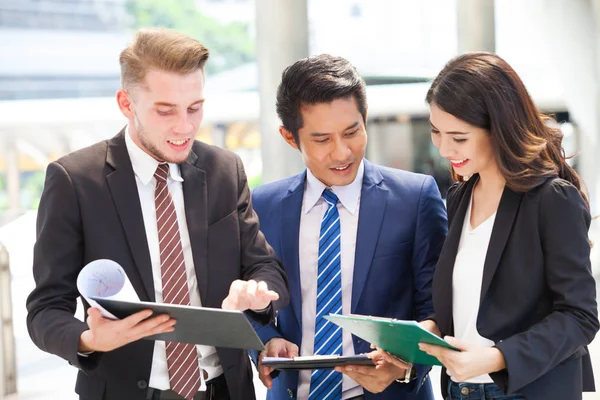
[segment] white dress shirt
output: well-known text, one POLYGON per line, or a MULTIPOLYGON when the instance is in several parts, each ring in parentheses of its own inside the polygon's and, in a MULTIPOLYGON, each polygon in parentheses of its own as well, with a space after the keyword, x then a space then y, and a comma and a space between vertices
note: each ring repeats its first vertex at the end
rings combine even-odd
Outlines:
MULTIPOLYGON (((302 340, 300 352, 300 356, 312 356, 314 352, 314 338, 315 334, 319 239, 322 219, 328 206, 322 196, 323 191, 328 187, 317 179, 308 169, 304 192, 299 234, 299 260, 302 302, 302 340)), ((355 181, 346 186, 332 186, 332 190, 339 199, 337 206, 340 218, 340 230, 342 302, 342 311, 344 315, 350 314, 354 265, 360 200, 365 165, 361 161, 355 181)), ((344 375, 342 385, 342 400, 362 395, 364 390, 355 381, 344 375)), ((301 370, 299 374, 298 399, 308 399, 310 387, 311 370, 301 370)), ((355 355, 350 332, 343 330, 343 348, 342 352, 345 357, 355 355)))
MULTIPOLYGON (((132 165, 139 195, 151 262, 155 295, 155 301, 159 303, 163 302, 159 245, 154 195, 156 182, 154 175, 159 162, 145 152, 133 142, 128 128, 125 138, 126 146, 132 165)), ((178 164, 169 163, 168 189, 173 201, 176 212, 182 244, 190 296, 191 306, 201 306, 201 300, 194 265, 192 252, 186 218, 182 183, 183 179, 178 164)), ((155 341, 149 386, 156 389, 165 390, 170 389, 166 355, 165 341, 155 341)), ((223 372, 215 347, 197 345, 199 367, 208 373, 208 381, 224 373, 223 372)), ((201 390, 206 390, 205 380, 201 372, 201 390)))
MULTIPOLYGON (((472 196, 466 213, 453 272, 453 318, 455 337, 461 340, 486 347, 493 347, 495 343, 479 334, 476 324, 480 305, 480 298, 485 260, 496 215, 496 212, 474 229, 471 228, 470 219, 472 204, 472 196)), ((486 374, 468 380, 469 383, 493 383, 490 375, 486 374)), ((452 380, 456 381, 452 376, 452 380)))

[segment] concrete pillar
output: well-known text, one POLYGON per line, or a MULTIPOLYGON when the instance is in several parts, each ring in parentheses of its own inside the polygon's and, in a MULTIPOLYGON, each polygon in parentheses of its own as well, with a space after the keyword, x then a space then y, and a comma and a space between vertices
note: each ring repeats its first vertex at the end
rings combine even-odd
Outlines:
POLYGON ((12 311, 11 286, 11 278, 8 253, 4 245, 0 244, 0 398, 17 393, 16 370, 16 358, 12 311))
POLYGON ((6 144, 6 179, 10 213, 17 213, 20 208, 20 177, 18 159, 19 153, 16 144, 14 140, 8 140, 6 144))
POLYGON ((258 56, 260 106, 261 149, 263 166, 262 171, 262 182, 266 183, 298 173, 305 168, 298 152, 289 147, 280 136, 278 131, 280 122, 275 109, 277 87, 280 83, 282 71, 297 60, 309 56, 308 38, 307 0, 256 0, 257 46, 258 56))
POLYGON ((458 48, 459 54, 469 51, 484 51, 495 52, 495 23, 494 0, 457 0, 457 10, 458 48))
MULTIPOLYGON (((579 134, 577 166, 590 198, 592 216, 600 214, 600 160, 598 156, 600 149, 600 77, 600 0, 580 0, 560 1, 529 0, 518 4, 525 7, 528 18, 537 21, 545 40, 535 46, 544 46, 544 52, 552 55, 551 62, 556 68, 560 79, 559 83, 548 82, 552 85, 559 85, 563 88, 564 100, 572 121, 577 125, 579 134)), ((596 275, 600 275, 600 220, 594 220, 591 225, 589 236, 596 243, 591 252, 592 267, 596 275)))

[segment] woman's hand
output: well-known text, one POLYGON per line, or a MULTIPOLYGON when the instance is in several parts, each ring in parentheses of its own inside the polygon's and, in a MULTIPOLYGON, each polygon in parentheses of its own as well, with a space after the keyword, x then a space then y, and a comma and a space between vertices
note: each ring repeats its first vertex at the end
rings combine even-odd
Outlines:
POLYGON ((457 381, 462 382, 481 375, 499 371, 507 367, 501 351, 494 347, 485 347, 475 344, 464 342, 456 338, 447 335, 444 339, 448 343, 461 351, 456 351, 444 347, 422 343, 419 344, 419 348, 428 354, 437 358, 446 368, 449 374, 457 381))
POLYGON ((418 323, 424 329, 430 332, 439 337, 441 334, 440 330, 436 322, 432 320, 425 320, 418 323))

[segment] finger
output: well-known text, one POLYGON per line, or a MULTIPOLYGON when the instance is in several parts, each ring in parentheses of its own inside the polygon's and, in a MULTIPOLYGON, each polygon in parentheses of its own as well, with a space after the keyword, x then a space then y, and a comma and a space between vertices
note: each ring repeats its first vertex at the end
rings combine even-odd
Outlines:
POLYGON ((432 345, 427 345, 425 346, 423 351, 424 351, 428 354, 437 358, 444 363, 445 363, 445 359, 450 355, 449 352, 456 353, 453 351, 440 346, 432 345))
POLYGON ((98 321, 99 321, 101 317, 101 313, 99 309, 95 308, 89 308, 87 311, 88 317, 87 321, 89 326, 91 322, 93 324, 98 321))
POLYGON ((272 387, 272 379, 270 375, 270 373, 266 374, 261 372, 260 374, 259 372, 259 377, 261 381, 266 388, 271 389, 272 387))
POLYGON ((379 348, 377 348, 379 352, 381 352, 385 361, 392 364, 403 367, 407 367, 408 363, 405 361, 390 353, 379 348))
POLYGON ((257 292, 262 293, 268 292, 268 286, 266 282, 262 281, 259 281, 257 285, 257 292))
POLYGON ((444 339, 446 342, 452 346, 464 351, 469 349, 471 346, 470 344, 459 339, 455 337, 449 336, 445 336, 444 339))
POLYGON ((139 323, 133 327, 129 328, 125 333, 126 337, 137 338, 135 339, 141 338, 147 336, 162 324, 169 323, 174 324, 175 320, 170 318, 168 314, 163 314, 158 316, 148 319, 139 323))
POLYGON ((142 321, 152 316, 153 312, 152 310, 142 310, 127 317, 121 320, 122 324, 125 328, 128 328, 133 327, 137 325, 142 321))
POLYGON ((250 298, 255 298, 257 294, 257 282, 253 280, 250 280, 246 282, 245 290, 245 294, 250 298))
POLYGON ((228 295, 224 300, 223 300, 221 308, 224 310, 237 310, 237 306, 239 302, 239 297, 237 293, 228 295))
POLYGON ((299 355, 299 350, 298 346, 290 342, 286 349, 286 353, 287 357, 291 358, 296 357, 299 355))
POLYGON ((230 289, 229 294, 238 294, 242 292, 245 288, 246 286, 246 282, 238 279, 238 280, 233 281, 231 285, 230 284, 230 289))
POLYGON ((425 352, 430 355, 434 355, 439 354, 439 350, 442 348, 439 346, 422 343, 419 343, 419 348, 420 350, 425 352))
POLYGON ((375 351, 370 352, 366 354, 367 356, 373 360, 381 359, 383 356, 384 355, 380 352, 375 350, 375 351))
POLYGON ((229 299, 227 303, 223 302, 229 310, 245 310, 242 305, 248 303, 248 296, 246 290, 248 283, 247 281, 237 280, 231 284, 230 288, 230 292, 225 300, 229 299))
POLYGON ((376 368, 367 366, 349 365, 351 366, 345 366, 344 368, 345 372, 350 372, 357 375, 361 375, 370 377, 375 376, 376 376, 377 373, 376 368))
POLYGON ((268 290, 265 294, 265 298, 270 299, 268 300, 274 301, 279 299, 279 295, 277 292, 270 290, 268 290))
POLYGON ((353 371, 347 370, 346 367, 336 367, 334 370, 343 374, 349 377, 353 380, 360 384, 362 380, 363 376, 363 375, 358 374, 353 371))
POLYGON ((272 373, 274 369, 272 367, 264 366, 261 365, 260 370, 263 375, 268 376, 272 373))
POLYGON ((176 322, 174 319, 170 319, 165 322, 161 323, 153 328, 151 328, 145 331, 141 332, 141 338, 159 334, 171 332, 175 330, 175 326, 176 322))
POLYGON ((264 352, 266 357, 281 357, 285 356, 285 348, 283 347, 284 348, 277 346, 268 346, 264 352))

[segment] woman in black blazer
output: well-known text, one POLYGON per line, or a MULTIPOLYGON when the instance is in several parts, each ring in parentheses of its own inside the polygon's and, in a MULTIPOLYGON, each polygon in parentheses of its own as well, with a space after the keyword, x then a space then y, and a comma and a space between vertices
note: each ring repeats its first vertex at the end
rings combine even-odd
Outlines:
POLYGON ((435 271, 433 286, 434 316, 422 325, 462 351, 458 352, 435 346, 421 344, 422 350, 437 357, 445 366, 442 375, 442 392, 447 399, 582 399, 582 391, 595 390, 587 346, 599 329, 596 299, 596 284, 591 272, 588 230, 590 223, 589 205, 576 172, 566 162, 561 145, 562 133, 548 124, 548 119, 540 115, 516 72, 500 57, 487 53, 469 53, 451 60, 435 79, 427 95, 431 110, 432 139, 443 157, 450 160, 456 182, 449 190, 447 200, 449 231, 435 271))

